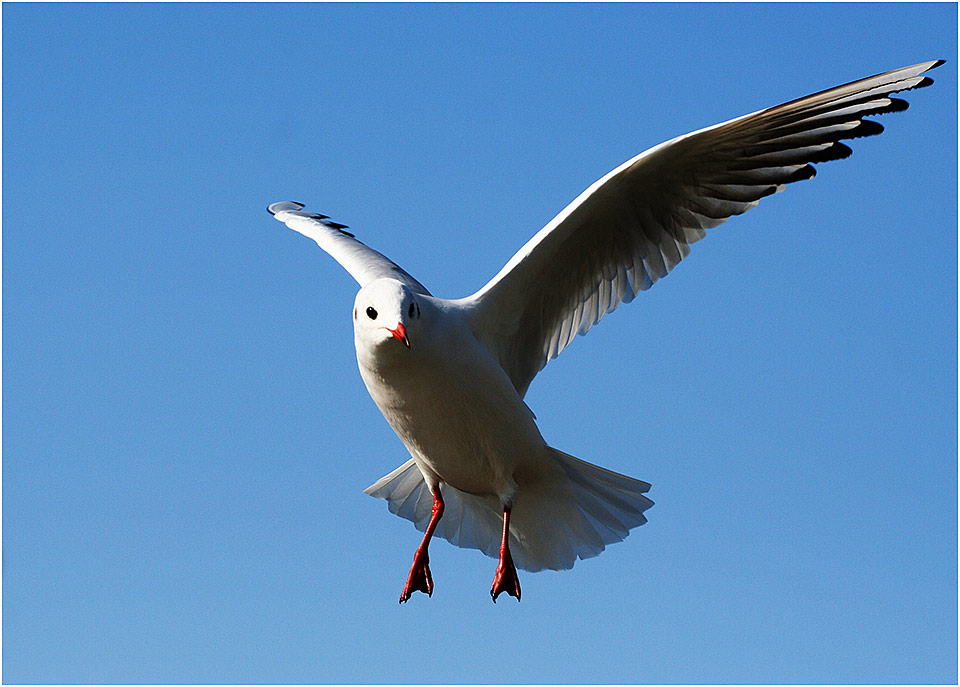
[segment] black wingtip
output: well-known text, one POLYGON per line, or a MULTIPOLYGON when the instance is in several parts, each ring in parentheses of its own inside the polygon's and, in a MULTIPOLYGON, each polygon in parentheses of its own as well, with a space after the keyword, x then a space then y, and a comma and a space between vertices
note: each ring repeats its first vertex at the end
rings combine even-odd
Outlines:
MULTIPOLYGON (((928 63, 929 65, 919 73, 923 73, 937 68, 944 64, 948 60, 942 59, 938 59, 928 63)), ((918 88, 928 84, 921 82, 922 85, 915 86, 918 88)))
POLYGON ((296 216, 315 220, 326 227, 336 230, 343 234, 352 238, 356 236, 346 230, 349 226, 331 221, 327 215, 309 212, 302 212, 304 204, 294 201, 282 201, 268 205, 267 210, 273 217, 279 212, 291 212, 296 216))
POLYGON ((817 172, 814 166, 810 164, 805 164, 805 165, 789 176, 785 183, 792 183, 798 181, 807 180, 815 177, 817 172))
POLYGON ((271 203, 267 208, 268 213, 272 215, 276 215, 276 211, 273 208, 277 206, 289 203, 298 206, 298 209, 305 207, 304 204, 294 201, 283 201, 285 202, 271 203))
POLYGON ((890 103, 883 111, 884 114, 889 113, 893 113, 905 111, 909 108, 909 102, 905 100, 893 97, 889 97, 890 103))
POLYGON ((862 122, 852 130, 847 132, 844 138, 848 138, 850 139, 878 135, 884 131, 883 125, 873 120, 865 120, 860 121, 862 122))
MULTIPOLYGON (((923 88, 931 85, 935 82, 932 78, 925 76, 921 80, 914 88, 923 88)), ((944 59, 937 59, 930 64, 924 71, 929 71, 937 68, 945 63, 947 61, 944 59)))
POLYGON ((839 142, 834 142, 826 148, 815 154, 809 157, 808 162, 813 163, 820 163, 847 158, 853 153, 852 149, 844 144, 839 142))

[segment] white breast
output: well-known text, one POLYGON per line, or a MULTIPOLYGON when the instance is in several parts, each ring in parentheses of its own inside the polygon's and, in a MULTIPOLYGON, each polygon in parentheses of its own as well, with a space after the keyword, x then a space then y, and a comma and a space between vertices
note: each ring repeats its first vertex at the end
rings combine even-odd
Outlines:
POLYGON ((511 498, 516 488, 515 474, 538 470, 538 464, 545 461, 546 446, 531 413, 500 366, 474 338, 460 319, 448 318, 439 320, 442 324, 412 340, 410 350, 400 344, 380 347, 373 351, 358 351, 358 361, 362 377, 372 398, 430 481, 431 474, 462 491, 475 494, 492 494, 504 499, 511 498))

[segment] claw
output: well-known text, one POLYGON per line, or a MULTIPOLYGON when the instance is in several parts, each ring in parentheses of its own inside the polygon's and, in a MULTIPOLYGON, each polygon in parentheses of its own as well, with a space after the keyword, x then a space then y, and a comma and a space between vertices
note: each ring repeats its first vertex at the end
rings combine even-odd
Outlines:
POLYGON ((500 562, 496 571, 491 590, 491 596, 494 603, 496 603, 497 597, 504 592, 520 600, 521 592, 519 580, 512 558, 508 549, 502 552, 500 562))
POLYGON ((413 591, 421 591, 432 597, 433 586, 433 582, 428 563, 428 557, 425 550, 422 553, 418 550, 399 601, 399 603, 404 603, 412 596, 413 591))

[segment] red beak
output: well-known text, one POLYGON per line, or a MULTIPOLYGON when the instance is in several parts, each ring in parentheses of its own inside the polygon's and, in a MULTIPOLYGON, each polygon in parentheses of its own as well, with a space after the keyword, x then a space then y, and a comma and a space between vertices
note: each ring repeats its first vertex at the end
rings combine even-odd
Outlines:
POLYGON ((387 329, 393 336, 404 344, 409 350, 410 344, 406 334, 404 325, 402 323, 398 323, 395 329, 387 329))

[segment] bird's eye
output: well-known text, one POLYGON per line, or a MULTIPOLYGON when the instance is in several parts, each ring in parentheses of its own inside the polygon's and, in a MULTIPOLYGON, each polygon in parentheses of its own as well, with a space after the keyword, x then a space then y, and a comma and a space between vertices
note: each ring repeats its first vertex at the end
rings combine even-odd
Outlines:
POLYGON ((415 312, 415 305, 412 301, 411 303, 408 310, 408 316, 413 319, 415 312))
POLYGON ((377 318, 378 314, 376 310, 372 307, 367 307, 365 311, 369 318, 373 320, 377 318))

